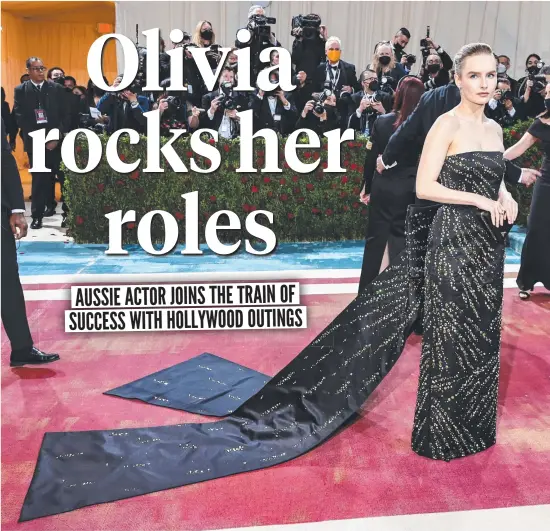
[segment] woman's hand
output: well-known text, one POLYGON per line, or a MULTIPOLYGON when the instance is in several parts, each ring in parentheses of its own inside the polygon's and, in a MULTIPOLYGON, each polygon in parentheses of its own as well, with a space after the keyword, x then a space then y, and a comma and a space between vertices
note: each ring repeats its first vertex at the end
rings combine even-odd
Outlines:
POLYGON ((302 112, 302 118, 305 118, 308 113, 309 112, 313 110, 314 105, 314 101, 312 100, 311 100, 307 102, 302 112))
POLYGON ((518 212, 518 203, 514 200, 512 195, 508 191, 502 190, 499 194, 499 202, 504 209, 506 218, 509 223, 514 223, 517 218, 518 212))
POLYGON ((476 206, 482 210, 490 212, 492 222, 495 227, 501 227, 503 224, 506 216, 506 212, 502 204, 498 201, 494 201, 488 198, 480 195, 476 206))

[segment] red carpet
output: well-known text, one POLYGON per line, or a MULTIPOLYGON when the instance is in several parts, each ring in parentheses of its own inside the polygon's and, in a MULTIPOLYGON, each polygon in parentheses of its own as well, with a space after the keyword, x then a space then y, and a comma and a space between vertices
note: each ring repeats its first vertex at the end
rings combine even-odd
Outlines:
POLYGON ((268 374, 274 374, 300 352, 352 299, 350 295, 308 296, 302 298, 309 307, 309 329, 302 331, 263 331, 69 335, 63 332, 63 312, 70 302, 27 302, 27 308, 37 344, 46 351, 59 352, 63 360, 43 369, 9 369, 9 345, 4 333, 2 340, 2 530, 192 530, 303 522, 388 515, 463 510, 550 503, 550 295, 541 291, 526 302, 519 301, 516 290, 505 290, 501 375, 497 445, 483 453, 447 464, 419 457, 409 449, 418 374, 420 339, 413 336, 398 364, 366 404, 362 419, 316 450, 294 461, 269 469, 198 484, 19 524, 17 519, 33 470, 44 431, 53 431, 119 428, 195 422, 205 418, 163 408, 102 395, 103 391, 207 351, 238 362, 268 374))

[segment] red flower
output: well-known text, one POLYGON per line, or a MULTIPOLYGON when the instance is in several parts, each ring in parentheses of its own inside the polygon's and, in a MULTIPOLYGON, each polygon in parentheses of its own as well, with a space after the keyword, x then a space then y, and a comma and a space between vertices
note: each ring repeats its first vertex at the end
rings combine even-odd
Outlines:
POLYGON ((328 167, 328 163, 327 162, 323 162, 322 164, 322 168, 325 169, 329 168, 328 167))
POLYGON ((348 166, 349 168, 349 160, 345 160, 343 164, 343 166, 347 168, 348 166))
POLYGON ((299 187, 295 187, 294 189, 293 187, 293 192, 296 196, 297 195, 301 193, 301 191, 299 187))
POLYGON ((333 213, 334 212, 330 209, 326 209, 325 213, 327 216, 331 216, 333 213))
POLYGON ((129 175, 130 179, 134 180, 138 180, 139 176, 140 175, 139 170, 136 170, 129 175))
POLYGON ((119 158, 121 161, 125 161, 126 160, 126 156, 124 154, 120 154, 119 157, 119 158))
POLYGON ((256 162, 257 167, 261 167, 264 166, 264 159, 262 158, 258 158, 256 162))
POLYGON ((294 182, 298 182, 299 178, 299 177, 295 175, 295 176, 292 177, 292 181, 294 182))
POLYGON ((241 183, 245 184, 245 182, 246 184, 248 180, 247 178, 243 176, 241 179, 241 183))
POLYGON ((313 158, 316 160, 317 160, 321 157, 320 156, 319 152, 314 152, 313 154, 313 158))
POLYGON ((317 208, 312 208, 312 213, 315 214, 319 214, 321 211, 317 208))
POLYGON ((279 182, 280 182, 280 185, 284 185, 286 184, 286 180, 285 178, 281 178, 279 182))
POLYGON ((76 146, 75 150, 78 154, 79 153, 82 151, 82 147, 80 146, 76 146))
POLYGON ((257 210, 257 206, 253 205, 250 205, 250 211, 254 211, 257 210))
POLYGON ((306 200, 305 199, 302 195, 302 197, 298 197, 297 200, 297 202, 302 203, 306 200))
POLYGON ((209 142, 210 145, 214 145, 215 143, 215 142, 214 138, 210 138, 208 142, 209 142))
POLYGON ((257 186, 253 185, 251 188, 251 192, 254 193, 258 193, 259 189, 257 186))
POLYGON ((338 184, 336 183, 332 183, 331 186, 332 189, 334 189, 338 187, 338 184))
POLYGON ((360 206, 358 202, 354 202, 352 205, 354 209, 355 208, 356 209, 360 206))
POLYGON ((308 159, 311 158, 312 155, 311 152, 305 152, 304 154, 304 158, 308 159))
POLYGON ((352 165, 351 163, 351 169, 352 171, 356 171, 358 168, 357 164, 353 163, 352 165))
POLYGON ((217 199, 215 195, 211 195, 213 196, 210 196, 210 200, 212 203, 216 202, 217 199))
POLYGON ((193 157, 193 152, 191 151, 187 151, 186 154, 187 157, 189 158, 193 157))
POLYGON ((348 181, 349 180, 347 176, 343 176, 341 180, 342 185, 343 184, 346 184, 348 181))
POLYGON ((125 185, 124 181, 120 180, 117 180, 116 183, 118 186, 123 186, 125 185))
POLYGON ((136 224, 132 222, 126 225, 126 228, 130 230, 135 228, 136 224))
POLYGON ((272 197, 273 196, 273 192, 272 191, 268 191, 267 194, 268 197, 272 197))
POLYGON ((295 217, 293 213, 289 213, 288 212, 287 217, 290 220, 295 218, 293 217, 295 217))
POLYGON ((343 198, 345 198, 347 196, 347 192, 343 191, 340 193, 340 197, 343 198))
POLYGON ((352 142, 348 142, 347 146, 348 144, 348 148, 349 146, 350 148, 354 147, 355 144, 352 142))
POLYGON ((310 183, 306 184, 306 189, 309 191, 313 191, 314 189, 314 185, 310 183))
POLYGON ((80 216, 76 216, 76 224, 78 225, 82 225, 84 222, 84 218, 80 216))
POLYGON ((287 201, 288 199, 288 195, 286 194, 281 194, 279 197, 281 201, 287 201))
POLYGON ((349 211, 349 206, 347 205, 346 204, 343 208, 343 209, 345 212, 349 211))
POLYGON ((264 157, 265 153, 264 151, 258 151, 257 153, 258 157, 264 157))
POLYGON ((184 219, 185 215, 184 214, 180 212, 176 212, 175 215, 176 219, 180 220, 180 221, 184 219))
POLYGON ((243 204, 242 207, 245 212, 250 212, 250 205, 248 204, 243 204))
POLYGON ((102 183, 101 183, 97 185, 98 190, 101 192, 103 192, 105 187, 106 186, 102 183))
POLYGON ((270 177, 266 177, 268 176, 264 177, 263 181, 267 184, 271 182, 271 181, 270 177))
POLYGON ((360 188, 358 187, 354 187, 353 192, 353 193, 357 195, 358 194, 360 193, 360 188))

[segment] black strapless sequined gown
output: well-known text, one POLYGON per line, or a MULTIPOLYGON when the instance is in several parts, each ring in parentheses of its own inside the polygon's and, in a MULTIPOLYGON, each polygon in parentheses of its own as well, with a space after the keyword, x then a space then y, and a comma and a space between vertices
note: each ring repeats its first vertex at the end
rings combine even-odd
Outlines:
MULTIPOLYGON (((498 232, 492 230, 475 208, 456 206, 410 207, 407 223, 406 249, 396 261, 361 292, 303 351, 231 415, 217 422, 133 429, 47 433, 44 438, 35 472, 21 514, 21 521, 65 512, 90 505, 107 502, 271 466, 294 459, 318 446, 356 416, 357 411, 399 358, 416 321, 423 315, 424 333, 418 400, 413 433, 413 450, 430 458, 446 460, 483 450, 495 442, 495 421, 498 378, 504 244, 498 232), (424 305, 424 276, 426 301, 424 305)), ((447 158, 440 177, 443 185, 496 198, 504 172, 502 153, 473 152, 447 158)))

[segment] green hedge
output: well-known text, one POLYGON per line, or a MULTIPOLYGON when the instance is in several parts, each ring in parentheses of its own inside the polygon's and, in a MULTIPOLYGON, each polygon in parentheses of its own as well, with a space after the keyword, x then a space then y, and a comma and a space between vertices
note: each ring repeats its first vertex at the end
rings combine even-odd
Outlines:
MULTIPOLYGON (((68 219, 69 234, 79 243, 108 243, 108 221, 104 214, 117 210, 135 210, 138 223, 143 215, 152 210, 164 210, 173 214, 180 224, 180 241, 184 241, 185 203, 180 195, 194 191, 199 191, 199 236, 204 242, 204 227, 209 217, 218 210, 231 210, 241 217, 242 231, 220 231, 220 240, 228 242, 247 237, 244 231, 244 221, 249 212, 256 210, 268 210, 274 214, 274 224, 270 225, 279 241, 311 241, 364 239, 367 217, 367 207, 358 200, 362 181, 366 139, 360 137, 355 141, 342 143, 342 166, 347 170, 339 174, 322 173, 326 158, 326 138, 320 149, 299 150, 299 158, 305 162, 318 159, 322 161, 317 170, 308 174, 294 173, 284 161, 284 144, 282 138, 279 144, 282 173, 274 174, 255 173, 245 174, 236 173, 234 169, 239 166, 239 140, 217 142, 223 159, 220 168, 212 174, 176 173, 160 158, 164 173, 141 173, 141 167, 132 173, 122 174, 112 170, 104 158, 95 170, 87 174, 76 174, 66 170, 66 198, 70 211, 68 219)), ((146 159, 146 142, 131 146, 124 137, 119 143, 119 155, 127 162, 146 159)), ((530 201, 531 191, 519 186, 515 193, 520 203, 520 223, 525 223, 530 201)), ((187 137, 174 144, 176 151, 186 166, 190 168, 189 159, 193 157, 187 137)), ((123 243, 137 243, 137 223, 127 223, 123 230, 123 243)), ((529 124, 523 123, 505 133, 505 145, 509 145, 519 138, 529 124)), ((522 165, 540 166, 541 153, 533 147, 523 158, 522 165)), ((85 167, 88 155, 86 143, 80 141, 75 149, 78 167, 85 167)), ((152 241, 164 241, 164 231, 161 218, 156 215, 152 228, 152 241)), ((260 142, 255 142, 256 168, 264 168, 264 145, 260 142)), ((195 161, 201 168, 208 168, 209 161, 195 155, 195 161)), ((266 217, 258 217, 260 223, 268 225, 266 217)))

